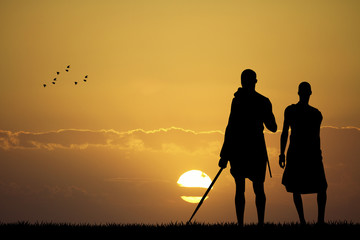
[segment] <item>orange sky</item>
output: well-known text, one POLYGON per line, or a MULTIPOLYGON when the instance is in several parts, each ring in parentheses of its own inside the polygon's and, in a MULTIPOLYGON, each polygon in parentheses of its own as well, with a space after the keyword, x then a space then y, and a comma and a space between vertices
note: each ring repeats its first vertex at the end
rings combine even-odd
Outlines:
MULTIPOLYGON (((302 81, 310 82, 314 91, 309 103, 318 108, 324 116, 323 126, 327 126, 322 144, 329 162, 324 158, 325 167, 329 174, 329 219, 345 219, 359 221, 360 208, 351 211, 348 207, 360 200, 358 170, 349 174, 349 165, 358 159, 359 126, 360 55, 359 2, 350 0, 327 1, 173 1, 41 1, 0 1, 0 170, 0 197, 1 205, 0 221, 33 220, 42 219, 57 221, 150 222, 176 220, 186 221, 194 206, 178 198, 184 189, 178 189, 176 182, 181 173, 193 169, 204 170, 212 179, 217 170, 217 159, 228 117, 232 96, 239 86, 241 71, 246 68, 253 68, 258 74, 257 90, 271 99, 278 126, 282 128, 283 112, 286 106, 297 102, 297 86, 302 81), (334 196, 343 188, 345 200, 334 196), (346 149, 349 159, 340 159, 346 149), (64 71, 67 65, 71 65, 69 73, 64 71), (82 81, 85 74, 89 76, 86 83, 82 81), (58 80, 54 86, 51 82, 55 76, 58 80), (156 130, 175 128, 169 131, 156 130), (145 129, 142 133, 134 129, 145 129)), ((269 140, 268 149, 275 175, 273 179, 267 179, 269 206, 268 221, 297 221, 290 196, 280 184, 281 170, 277 165, 279 138, 277 133, 269 140)), ((201 221, 235 221, 233 202, 233 180, 227 170, 207 202, 201 221)), ((256 221, 251 188, 248 187, 248 212, 245 219, 256 221)), ((309 206, 316 205, 313 198, 309 206)))

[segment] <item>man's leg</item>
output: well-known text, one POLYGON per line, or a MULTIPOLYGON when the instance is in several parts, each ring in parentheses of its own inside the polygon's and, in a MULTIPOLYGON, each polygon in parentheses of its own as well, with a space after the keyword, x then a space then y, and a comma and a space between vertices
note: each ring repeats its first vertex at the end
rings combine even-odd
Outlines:
POLYGON ((299 217, 301 225, 302 224, 306 224, 305 217, 304 219, 303 205, 302 201, 301 194, 297 193, 293 193, 293 200, 299 217))
POLYGON ((245 178, 241 177, 236 177, 235 180, 236 185, 235 202, 236 212, 238 223, 239 226, 243 226, 244 218, 245 200, 245 194, 244 196, 245 190, 245 178))
POLYGON ((327 199, 327 195, 326 191, 322 191, 317 194, 318 213, 318 222, 319 224, 323 224, 324 222, 325 212, 325 208, 327 199))
POLYGON ((264 190, 264 183, 261 181, 254 181, 253 183, 253 187, 255 195, 255 202, 257 210, 258 220, 258 225, 262 226, 264 223, 265 210, 266 198, 264 190))

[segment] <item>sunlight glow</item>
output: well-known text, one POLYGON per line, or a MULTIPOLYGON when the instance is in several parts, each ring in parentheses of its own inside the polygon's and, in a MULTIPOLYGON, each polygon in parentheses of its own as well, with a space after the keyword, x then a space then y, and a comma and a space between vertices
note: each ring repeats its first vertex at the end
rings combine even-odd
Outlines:
MULTIPOLYGON (((180 187, 191 188, 208 188, 212 182, 209 176, 205 173, 199 170, 190 170, 181 175, 177 182, 177 183, 180 187)), ((182 199, 187 202, 192 203, 199 203, 202 197, 203 196, 181 196, 182 199)), ((205 200, 208 198, 206 196, 205 200)))
POLYGON ((211 182, 211 180, 209 176, 205 173, 199 170, 191 170, 187 172, 186 172, 180 176, 180 177, 177 182, 180 187, 194 187, 207 188, 210 186, 211 182))
MULTIPOLYGON (((192 203, 199 203, 202 197, 196 196, 181 196, 182 199, 187 202, 192 203)), ((208 197, 208 196, 204 199, 206 200, 208 197)))

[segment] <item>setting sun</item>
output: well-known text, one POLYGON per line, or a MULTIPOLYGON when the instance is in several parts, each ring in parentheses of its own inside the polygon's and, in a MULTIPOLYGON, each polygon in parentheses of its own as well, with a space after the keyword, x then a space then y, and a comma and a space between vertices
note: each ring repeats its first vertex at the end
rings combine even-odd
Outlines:
POLYGON ((177 182, 181 187, 193 187, 208 188, 211 183, 211 180, 209 176, 205 173, 199 170, 191 170, 187 172, 186 172, 180 176, 180 177, 177 182))
MULTIPOLYGON (((199 170, 190 170, 181 175, 177 182, 180 187, 193 188, 207 188, 211 185, 211 180, 209 176, 205 173, 199 170)), ((187 202, 192 203, 199 203, 202 197, 200 196, 181 196, 182 199, 187 202)), ((207 199, 208 197, 204 198, 207 199)))

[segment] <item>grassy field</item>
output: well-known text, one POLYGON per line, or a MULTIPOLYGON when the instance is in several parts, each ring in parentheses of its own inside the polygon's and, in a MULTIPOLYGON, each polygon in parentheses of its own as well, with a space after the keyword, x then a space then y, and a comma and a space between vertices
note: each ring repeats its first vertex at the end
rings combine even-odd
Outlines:
POLYGON ((120 237, 129 238, 129 236, 137 238, 161 237, 184 238, 194 239, 200 237, 230 237, 235 238, 264 236, 265 237, 293 237, 291 238, 303 237, 321 237, 322 240, 325 237, 349 237, 353 238, 360 233, 360 226, 358 223, 336 222, 332 222, 319 226, 315 224, 308 224, 304 226, 295 223, 273 224, 266 224, 261 227, 251 224, 245 226, 240 228, 234 223, 205 224, 201 223, 193 223, 189 225, 181 223, 175 223, 155 225, 133 224, 99 224, 95 225, 89 224, 46 223, 37 223, 20 222, 16 223, 0 223, 0 232, 1 236, 11 236, 11 239, 22 236, 27 237, 33 236, 40 237, 102 237, 120 237))

